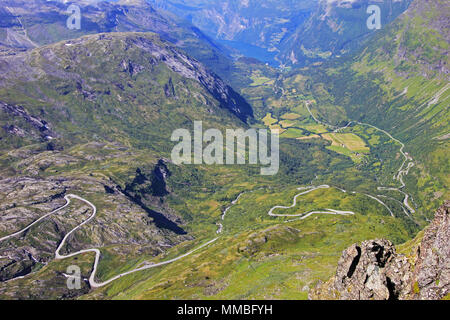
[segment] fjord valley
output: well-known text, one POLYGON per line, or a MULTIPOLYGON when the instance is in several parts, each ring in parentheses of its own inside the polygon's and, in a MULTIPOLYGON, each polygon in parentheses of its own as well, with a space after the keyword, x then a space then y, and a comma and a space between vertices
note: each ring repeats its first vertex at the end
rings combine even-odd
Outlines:
POLYGON ((23 0, 0 0, 0 299, 370 299, 448 299, 449 226, 448 222, 449 178, 449 49, 450 3, 446 0, 389 0, 378 2, 382 24, 380 29, 367 29, 367 7, 373 3, 365 0, 275 1, 89 0, 73 1, 81 15, 80 28, 68 28, 72 12, 65 1, 23 0), (202 121, 204 131, 263 130, 279 134, 279 169, 275 175, 260 175, 261 164, 252 163, 246 153, 245 164, 173 162, 174 132, 183 128, 191 133, 197 121, 202 121), (73 266, 80 270, 78 288, 69 286, 73 266))

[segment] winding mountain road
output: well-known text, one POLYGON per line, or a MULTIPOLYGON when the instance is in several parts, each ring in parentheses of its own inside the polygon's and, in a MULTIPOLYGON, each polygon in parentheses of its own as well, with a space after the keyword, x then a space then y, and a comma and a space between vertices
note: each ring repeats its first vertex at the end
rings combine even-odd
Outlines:
MULTIPOLYGON (((301 187, 296 190, 306 190, 294 196, 292 206, 284 206, 278 205, 271 208, 268 213, 269 216, 280 217, 301 217, 298 219, 286 221, 291 222, 297 220, 302 220, 314 214, 320 214, 343 215, 355 215, 356 213, 352 211, 346 211, 327 208, 322 211, 317 211, 315 210, 307 212, 296 214, 277 214, 273 213, 274 210, 279 209, 287 209, 294 208, 297 204, 297 198, 301 196, 316 190, 321 189, 328 189, 332 187, 328 185, 322 185, 315 187, 317 186, 301 187)), ((363 194, 379 202, 386 207, 389 212, 393 215, 391 210, 382 202, 378 199, 369 195, 363 194)), ((341 188, 333 187, 344 193, 347 193, 347 191, 341 188)), ((358 192, 353 192, 351 193, 355 194, 358 192)))
MULTIPOLYGON (((403 204, 411 213, 415 213, 414 208, 410 205, 408 201, 410 197, 407 193, 401 190, 406 186, 404 182, 403 177, 409 174, 410 169, 415 165, 412 158, 404 152, 405 145, 399 140, 395 138, 387 131, 370 124, 356 121, 349 121, 346 126, 342 127, 338 127, 321 121, 314 116, 309 106, 309 101, 304 103, 308 111, 311 116, 317 123, 333 128, 335 132, 348 128, 352 123, 356 123, 363 126, 368 126, 385 134, 392 140, 401 145, 400 152, 404 158, 404 160, 397 172, 392 179, 399 181, 401 184, 400 188, 386 187, 381 186, 376 189, 382 191, 396 191, 402 193, 404 196, 402 208, 404 210, 403 204), (403 166, 408 162, 406 168, 403 166)), ((386 204, 376 197, 371 195, 364 194, 372 198, 380 203, 388 209, 392 216, 394 216, 391 210, 386 204)))
MULTIPOLYGON (((19 235, 28 230, 33 226, 49 216, 67 207, 71 203, 71 199, 76 199, 86 203, 92 208, 93 212, 91 216, 86 220, 78 225, 65 235, 55 252, 55 259, 60 260, 65 259, 86 253, 95 253, 95 259, 92 271, 89 279, 89 283, 92 288, 102 287, 124 276, 137 272, 149 269, 154 268, 174 262, 190 255, 216 241, 219 238, 215 238, 188 252, 172 259, 154 264, 151 264, 140 267, 127 272, 122 273, 106 281, 99 283, 94 280, 97 272, 98 266, 100 260, 101 254, 100 250, 96 248, 82 250, 66 255, 61 255, 60 251, 64 246, 69 236, 96 217, 97 210, 96 206, 89 201, 79 196, 73 194, 69 194, 64 197, 66 204, 41 217, 26 227, 19 231, 0 239, 0 242, 19 235)), ((22 276, 14 279, 24 278, 22 276)))
POLYGON ((26 227, 19 231, 7 236, 0 238, 0 242, 11 238, 17 236, 22 233, 30 229, 30 228, 49 216, 63 209, 69 205, 70 201, 71 200, 66 199, 66 201, 67 201, 65 205, 43 216, 32 223, 26 227))
POLYGON ((328 211, 311 211, 303 213, 297 214, 277 214, 273 213, 274 210, 279 209, 288 209, 296 207, 298 197, 319 189, 327 189, 331 187, 328 185, 322 185, 315 187, 314 186, 308 187, 301 187, 296 190, 303 190, 308 189, 294 196, 293 200, 293 204, 290 206, 282 206, 278 205, 271 208, 268 213, 269 216, 280 217, 301 217, 301 219, 305 219, 313 214, 330 214, 337 215, 335 214, 342 215, 352 215, 356 214, 352 211, 344 211, 332 209, 325 209, 328 211))
MULTIPOLYGON (((97 283, 95 279, 101 255, 100 249, 92 248, 78 251, 67 255, 62 255, 60 252, 72 234, 95 218, 97 211, 96 206, 89 201, 79 196, 73 194, 69 194, 64 197, 66 204, 41 217, 23 229, 7 236, 0 238, 0 242, 19 235, 26 231, 44 219, 54 214, 70 205, 72 199, 77 199, 87 204, 92 208, 93 212, 89 218, 78 225, 65 235, 55 252, 55 259, 60 260, 65 259, 86 253, 95 253, 95 258, 92 271, 89 279, 89 283, 92 288, 97 288, 102 287, 124 276, 137 272, 161 266, 172 263, 190 255, 199 250, 215 242, 219 237, 213 239, 186 253, 172 259, 154 264, 147 264, 144 261, 144 266, 122 273, 103 282, 97 283)), ((394 180, 398 180, 401 184, 400 188, 384 187, 378 187, 378 190, 392 191, 396 191, 401 193, 405 196, 403 202, 410 212, 415 212, 413 208, 408 204, 409 195, 400 189, 406 187, 402 177, 408 175, 409 171, 414 165, 411 158, 404 151, 405 145, 397 139, 384 130, 376 127, 372 125, 355 121, 350 121, 345 127, 339 128, 318 120, 312 113, 307 102, 306 106, 313 119, 318 123, 335 129, 334 132, 347 128, 354 122, 363 125, 371 127, 386 134, 388 137, 401 145, 400 152, 403 156, 404 160, 397 173, 394 177, 394 180), (410 161, 406 167, 403 166, 410 161)), ((271 208, 268 213, 269 216, 278 217, 299 217, 299 219, 305 219, 314 214, 349 215, 355 215, 354 211, 345 211, 333 209, 317 210, 296 214, 276 214, 273 210, 280 209, 287 209, 294 208, 297 204, 297 198, 301 196, 319 189, 327 189, 332 188, 328 185, 322 185, 318 186, 300 187, 296 189, 303 191, 294 196, 292 206, 284 206, 278 205, 271 208)), ((246 192, 241 192, 222 213, 221 220, 224 221, 227 213, 230 208, 235 205, 246 192)), ((394 216, 390 208, 377 197, 364 193, 364 195, 373 199, 381 204, 394 216)), ((224 227, 222 223, 217 223, 218 229, 216 233, 221 235, 224 227)), ((345 194, 346 190, 335 187, 345 194)), ((358 193, 353 190, 353 194, 358 193)), ((403 206, 401 207, 407 213, 403 206)))

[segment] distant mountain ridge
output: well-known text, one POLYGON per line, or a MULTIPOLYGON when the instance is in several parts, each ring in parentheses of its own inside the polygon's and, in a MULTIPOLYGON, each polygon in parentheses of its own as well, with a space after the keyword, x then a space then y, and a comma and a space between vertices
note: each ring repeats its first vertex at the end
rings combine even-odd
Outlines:
POLYGON ((232 47, 242 54, 259 59, 274 65, 291 66, 303 66, 313 62, 326 60, 358 49, 375 31, 368 29, 366 22, 369 16, 366 11, 370 4, 380 6, 383 27, 393 21, 396 17, 407 9, 412 0, 389 0, 381 1, 359 0, 301 0, 294 3, 290 1, 270 1, 250 0, 246 1, 226 0, 209 1, 205 0, 190 1, 180 0, 150 0, 156 7, 173 13, 189 21, 209 36, 214 39, 232 47))
MULTIPOLYGON (((231 112, 228 117, 232 122, 233 114, 245 122, 252 114, 252 110, 245 100, 217 76, 209 71, 200 63, 153 33, 110 33, 85 36, 78 39, 64 41, 11 56, 4 57, 2 61, 2 73, 0 77, 0 100, 9 104, 18 104, 23 95, 33 99, 23 106, 29 110, 45 101, 55 100, 70 106, 65 113, 73 114, 83 105, 89 105, 93 112, 101 106, 111 108, 102 100, 120 97, 123 103, 119 108, 125 108, 124 100, 129 98, 129 106, 135 104, 136 97, 147 90, 149 96, 153 96, 156 100, 147 102, 176 107, 192 104, 192 109, 196 109, 195 104, 203 105, 204 110, 200 117, 215 113, 215 106, 231 112), (140 89, 130 82, 140 81, 146 77, 152 85, 139 83, 140 89), (37 88, 45 84, 52 92, 43 93, 37 88), (24 91, 19 83, 27 83, 28 89, 24 91), (69 96, 73 97, 69 101, 61 102, 69 96), (188 96, 193 97, 192 102, 186 100, 188 96), (189 90, 180 88, 189 86, 189 90), (157 84, 156 79, 162 82, 157 84)), ((48 122, 54 124, 62 119, 53 113, 58 111, 50 104, 42 111, 48 116, 53 114, 55 118, 48 122)), ((130 109, 129 119, 135 117, 130 109)), ((89 123, 78 123, 82 127, 89 123)), ((131 129, 124 126, 125 131, 131 129)), ((169 112, 170 108, 164 111, 169 112)))
POLYGON ((319 0, 317 9, 304 24, 298 26, 294 34, 289 37, 284 39, 280 46, 280 52, 278 59, 288 65, 303 65, 353 52, 363 46, 366 41, 370 41, 371 37, 378 30, 369 30, 367 26, 367 20, 371 14, 366 13, 370 5, 375 5, 380 8, 382 28, 386 28, 388 24, 394 20, 399 15, 407 9, 412 0, 389 0, 381 1, 359 0, 319 0))
POLYGON ((316 0, 300 0, 296 1, 284 0, 247 0, 243 1, 237 0, 198 0, 194 1, 178 0, 150 0, 156 7, 173 13, 189 21, 212 38, 235 49, 237 54, 254 57, 271 64, 279 64, 274 58, 278 54, 280 42, 288 36, 311 15, 317 5, 316 0))
POLYGON ((162 14, 155 10, 148 2, 143 0, 117 1, 78 0, 70 2, 63 1, 29 0, 0 0, 0 54, 8 54, 64 40, 77 38, 83 35, 110 32, 153 32, 158 34, 165 40, 188 52, 192 56, 204 63, 212 70, 223 75, 231 68, 231 61, 227 56, 226 51, 215 43, 198 29, 187 22, 172 15, 162 14), (70 15, 67 10, 71 3, 80 6, 81 14, 81 29, 68 29, 66 23, 70 15))

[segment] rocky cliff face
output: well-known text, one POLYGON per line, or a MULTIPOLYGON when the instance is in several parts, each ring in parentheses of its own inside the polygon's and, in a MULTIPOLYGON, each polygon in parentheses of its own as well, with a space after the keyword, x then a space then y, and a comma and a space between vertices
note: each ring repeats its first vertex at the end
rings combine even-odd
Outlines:
POLYGON ((450 201, 447 201, 444 206, 437 211, 434 221, 428 228, 425 233, 417 252, 413 277, 413 286, 414 291, 413 298, 424 299, 439 299, 449 294, 450 288, 450 247, 449 243, 450 237, 450 220, 449 215, 450 201))
POLYGON ((418 242, 418 245, 412 245, 412 255, 397 253, 396 249, 390 241, 380 239, 365 241, 359 245, 355 244, 344 251, 338 264, 336 275, 325 283, 319 283, 310 293, 310 299, 373 300, 403 300, 410 299, 437 300, 448 296, 450 289, 450 246, 448 242, 450 238, 450 221, 449 217, 450 201, 447 201, 437 212, 433 221, 417 239, 410 241, 414 244, 418 242))

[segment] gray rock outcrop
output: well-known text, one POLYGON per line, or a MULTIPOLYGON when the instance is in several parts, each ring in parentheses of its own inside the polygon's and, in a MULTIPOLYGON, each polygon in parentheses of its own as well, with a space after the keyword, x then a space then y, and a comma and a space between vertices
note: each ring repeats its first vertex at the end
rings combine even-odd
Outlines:
POLYGON ((437 212, 433 221, 425 230, 418 246, 414 247, 415 251, 411 257, 397 253, 394 245, 388 240, 380 239, 364 241, 360 244, 354 244, 344 251, 339 261, 335 276, 325 283, 319 283, 310 293, 310 299, 370 300, 405 300, 409 299, 436 300, 444 298, 450 291, 450 246, 448 242, 450 238, 450 224, 449 215, 450 201, 447 201, 437 212))

